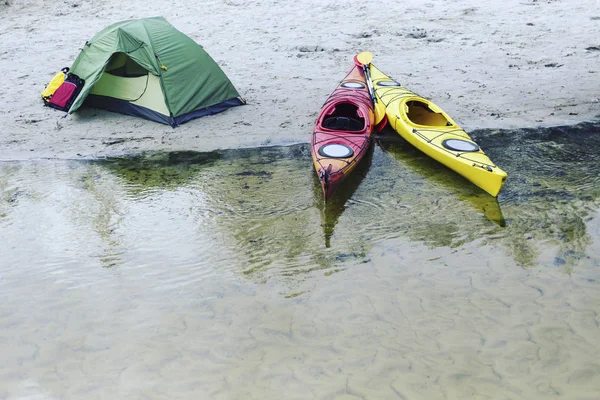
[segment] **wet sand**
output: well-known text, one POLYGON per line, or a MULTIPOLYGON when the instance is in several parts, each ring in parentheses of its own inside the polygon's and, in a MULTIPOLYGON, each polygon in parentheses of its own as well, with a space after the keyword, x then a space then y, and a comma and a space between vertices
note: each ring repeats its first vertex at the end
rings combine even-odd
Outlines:
POLYGON ((562 125, 590 120, 600 115, 600 100, 597 89, 600 76, 599 8, 596 0, 576 2, 537 0, 482 5, 472 0, 448 1, 361 2, 281 1, 180 1, 166 2, 132 0, 122 4, 111 1, 49 3, 40 1, 8 0, 0 2, 0 66, 3 72, 1 88, 6 100, 0 103, 0 159, 78 158, 156 150, 208 150, 308 142, 318 109, 351 66, 353 54, 366 50, 373 52, 375 65, 417 93, 434 100, 467 130, 482 128, 509 128, 562 125), (202 45, 224 70, 249 105, 173 128, 135 118, 89 109, 63 119, 62 113, 43 107, 38 95, 56 71, 71 64, 86 40, 113 21, 161 14, 175 26, 202 45))

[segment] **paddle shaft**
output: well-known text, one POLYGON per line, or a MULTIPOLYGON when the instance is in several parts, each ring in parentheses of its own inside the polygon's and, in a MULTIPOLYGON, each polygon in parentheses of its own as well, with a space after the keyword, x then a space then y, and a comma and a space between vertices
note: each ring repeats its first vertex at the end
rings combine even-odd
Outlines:
POLYGON ((385 113, 385 106, 378 102, 374 89, 370 73, 370 67, 372 58, 372 54, 369 52, 361 52, 354 57, 355 65, 362 67, 366 83, 373 107, 375 116, 375 122, 379 127, 378 131, 382 129, 385 125, 387 121, 385 113), (383 122, 380 126, 380 124, 383 120, 383 122))
POLYGON ((370 96, 374 107, 377 102, 377 100, 374 92, 374 88, 373 88, 368 65, 363 64, 362 66, 363 68, 363 72, 365 75, 367 85, 369 93, 370 96))

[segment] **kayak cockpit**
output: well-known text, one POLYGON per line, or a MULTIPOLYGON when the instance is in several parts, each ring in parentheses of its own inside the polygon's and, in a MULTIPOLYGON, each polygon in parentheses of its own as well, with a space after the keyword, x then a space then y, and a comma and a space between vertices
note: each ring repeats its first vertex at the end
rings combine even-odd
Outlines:
POLYGON ((321 126, 325 129, 332 130, 356 132, 364 130, 366 124, 365 119, 361 114, 357 106, 351 103, 337 103, 335 107, 328 112, 326 112, 322 120, 321 126))
POLYGON ((441 112, 437 112, 431 108, 432 104, 417 100, 410 100, 405 103, 405 109, 408 120, 414 124, 425 126, 435 126, 439 127, 446 126, 451 126, 454 124, 441 112))

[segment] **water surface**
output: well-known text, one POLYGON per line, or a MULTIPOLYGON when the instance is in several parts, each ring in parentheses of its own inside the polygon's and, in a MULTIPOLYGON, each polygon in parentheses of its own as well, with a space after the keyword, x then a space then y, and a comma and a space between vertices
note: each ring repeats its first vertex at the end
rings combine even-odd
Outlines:
POLYGON ((196 153, 153 153, 96 160, 46 160, 0 163, 0 398, 71 399, 92 398, 321 399, 519 399, 548 398, 591 399, 600 398, 600 211, 600 127, 595 123, 541 130, 479 131, 471 134, 494 161, 510 174, 498 201, 411 147, 390 130, 378 135, 371 152, 331 203, 324 204, 307 145, 196 153))

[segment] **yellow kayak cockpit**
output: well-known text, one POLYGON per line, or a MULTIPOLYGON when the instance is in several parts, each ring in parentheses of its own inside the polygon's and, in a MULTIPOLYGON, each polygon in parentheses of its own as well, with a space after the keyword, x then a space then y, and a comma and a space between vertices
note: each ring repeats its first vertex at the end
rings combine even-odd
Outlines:
POLYGON ((435 110, 435 105, 424 101, 413 99, 403 102, 403 110, 407 120, 407 122, 417 125, 435 127, 447 127, 455 126, 454 122, 442 112, 435 110))

